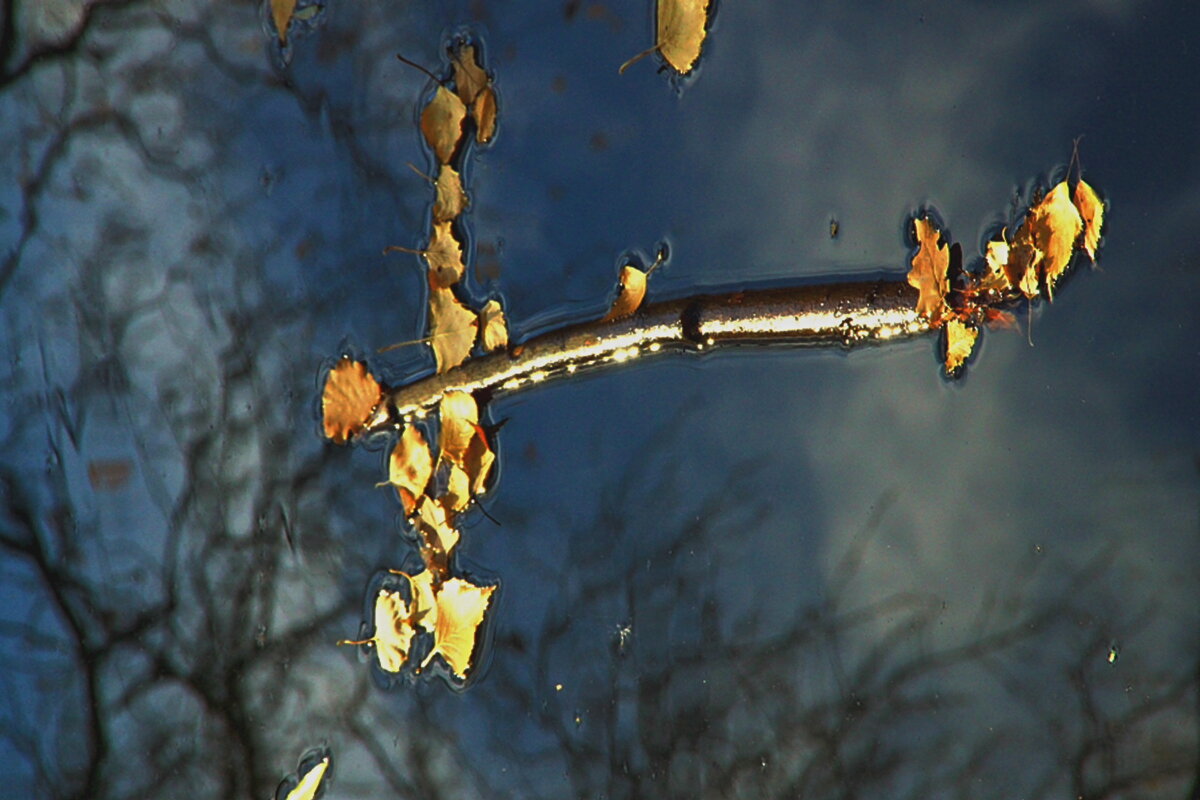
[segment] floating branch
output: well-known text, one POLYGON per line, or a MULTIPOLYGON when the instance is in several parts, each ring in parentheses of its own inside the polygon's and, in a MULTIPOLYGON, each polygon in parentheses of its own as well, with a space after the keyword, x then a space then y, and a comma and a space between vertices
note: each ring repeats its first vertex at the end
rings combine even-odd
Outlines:
POLYGON ((626 318, 573 325, 541 335, 503 351, 468 360, 459 366, 392 390, 365 425, 366 433, 385 429, 405 418, 430 413, 448 392, 458 391, 490 397, 599 365, 622 363, 639 356, 670 351, 703 351, 723 344, 751 342, 843 347, 908 338, 931 331, 931 325, 917 313, 918 291, 902 280, 882 280, 707 295, 649 304, 626 318))

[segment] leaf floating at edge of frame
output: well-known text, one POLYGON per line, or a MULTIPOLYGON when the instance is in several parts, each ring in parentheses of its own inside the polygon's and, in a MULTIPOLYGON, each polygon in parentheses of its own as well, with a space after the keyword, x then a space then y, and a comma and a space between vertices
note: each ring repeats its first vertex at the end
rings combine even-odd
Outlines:
POLYGON ((416 426, 410 424, 405 427, 389 458, 389 483, 395 487, 407 515, 411 515, 416 510, 417 498, 423 494, 433 472, 432 454, 424 437, 416 426))
POLYGON ((496 587, 492 586, 476 586, 461 578, 451 578, 443 583, 436 595, 437 611, 433 647, 422 665, 422 669, 437 655, 441 655, 454 674, 460 679, 466 678, 472 666, 478 629, 482 623, 496 587))
POLYGON ((287 44, 287 32, 297 4, 297 0, 270 0, 270 5, 273 21, 276 29, 280 44, 287 44))
POLYGON ((330 759, 328 754, 312 766, 300 779, 296 786, 286 794, 283 800, 313 800, 321 788, 322 782, 330 764, 330 759))
POLYGON ((1076 185, 1073 195, 1073 201, 1082 219, 1084 228, 1083 239, 1083 249, 1094 262, 1101 235, 1104 218, 1104 204, 1092 187, 1081 179, 1076 185))
POLYGON ((622 268, 620 276, 617 295, 608 313, 603 317, 601 321, 615 321, 631 315, 640 307, 645 297, 647 289, 647 273, 631 265, 627 265, 622 268))
POLYGON ((440 163, 447 164, 452 158, 462 136, 462 125, 467 113, 466 107, 458 96, 443 86, 439 86, 434 97, 421 113, 420 124, 423 135, 440 163))
POLYGON ((438 373, 442 373, 461 364, 468 357, 475 341, 478 322, 476 315, 456 298, 450 288, 430 286, 430 345, 434 352, 438 373))
POLYGON ((699 57, 705 37, 709 0, 658 0, 656 47, 670 65, 681 74, 689 73, 699 57))
POLYGON ((493 299, 488 301, 478 314, 480 334, 480 341, 483 351, 490 352, 506 347, 508 343, 508 333, 505 315, 499 301, 493 299))
POLYGON ((382 398, 382 387, 368 372, 364 363, 344 357, 329 371, 322 395, 323 428, 325 436, 338 444, 342 444, 361 431, 382 398))
POLYGON ((945 327, 946 344, 945 367, 947 374, 951 376, 956 376, 971 355, 978 340, 979 330, 974 326, 952 318, 947 323, 945 327))
POLYGON ((915 218, 913 222, 918 248, 911 261, 911 268, 907 277, 908 283, 919 291, 917 313, 930 321, 931 325, 937 327, 949 310, 945 299, 949 289, 947 273, 950 259, 949 249, 935 224, 927 218, 915 218))

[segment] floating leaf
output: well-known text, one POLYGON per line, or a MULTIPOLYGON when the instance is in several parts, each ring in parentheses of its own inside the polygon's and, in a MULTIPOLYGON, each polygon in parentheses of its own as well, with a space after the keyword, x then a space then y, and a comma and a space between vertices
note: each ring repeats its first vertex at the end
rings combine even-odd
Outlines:
POLYGON ((946 346, 945 365, 947 374, 952 376, 957 374, 971 354, 978 339, 979 332, 977 328, 952 317, 945 325, 946 346))
POLYGON ((489 352, 508 346, 508 334, 506 320, 501 305, 496 299, 488 301, 478 315, 480 335, 480 339, 483 350, 489 352))
POLYGON ((941 238, 937 228, 929 218, 918 218, 913 221, 918 247, 917 253, 913 257, 907 279, 909 284, 919 291, 917 312, 936 327, 949 310, 945 299, 949 290, 947 274, 950 260, 949 248, 941 238))
POLYGON ((443 583, 436 595, 437 611, 433 647, 421 667, 425 667, 436 655, 441 655, 454 674, 464 680, 471 669, 478 629, 484 618, 495 590, 495 586, 476 586, 461 578, 451 578, 443 583))
POLYGON ((987 242, 985 256, 987 271, 979 280, 978 288, 982 290, 990 290, 1005 293, 1013 288, 1008 278, 1005 267, 1009 259, 1009 245, 1004 236, 1003 230, 1000 239, 987 242))
POLYGON ((1104 216, 1104 205, 1094 189, 1081 179, 1076 185, 1073 195, 1074 204, 1078 210, 1084 226, 1083 241, 1083 248, 1090 258, 1094 261, 1101 234, 1104 216))
POLYGON ((393 591, 381 588, 377 594, 374 610, 374 633, 370 638, 363 640, 341 640, 338 645, 358 645, 373 644, 380 667, 387 672, 398 673, 407 660, 415 633, 408 604, 398 591, 393 591))
POLYGON ((459 532, 454 526, 442 504, 428 496, 421 496, 417 506, 416 527, 424 545, 444 562, 452 552, 459 540, 459 532))
MULTIPOLYGON (((436 192, 436 198, 432 214, 435 223, 447 223, 460 215, 469 203, 463 187, 460 173, 455 170, 447 164, 442 164, 435 184, 436 192)), ((459 253, 459 260, 461 265, 461 247, 459 253)))
POLYGON ((296 786, 287 793, 284 800, 312 800, 316 797, 330 763, 330 759, 328 755, 315 762, 300 778, 296 786))
POLYGON ((451 289, 431 285, 430 294, 430 344, 434 352, 438 374, 462 363, 470 353, 475 341, 478 322, 475 314, 456 299, 451 289))
POLYGON ((445 289, 457 283, 461 278, 465 269, 462 248, 452 230, 452 223, 448 221, 434 223, 429 247, 421 253, 429 265, 429 281, 431 286, 445 289))
POLYGON ((602 321, 613 321, 632 315, 640 306, 644 300, 647 288, 647 273, 631 265, 627 265, 622 268, 620 276, 617 295, 608 313, 603 317, 602 321))
POLYGON ((1048 294, 1052 295, 1054 286, 1068 267, 1083 228, 1083 220, 1071 199, 1066 181, 1057 184, 1037 207, 1037 213, 1033 229, 1035 242, 1044 255, 1041 264, 1041 271, 1046 283, 1048 294))
POLYGON ((351 360, 344 356, 330 371, 325 384, 322 397, 323 425, 325 436, 340 445, 360 431, 377 406, 382 396, 382 388, 368 372, 364 363, 351 360))
POLYGON ((442 398, 439 408, 441 430, 440 435, 440 455, 462 465, 465 453, 478 432, 479 411, 477 402, 471 394, 461 391, 449 391, 442 398))
POLYGON ((270 4, 273 20, 279 40, 281 44, 286 44, 287 36, 287 32, 298 0, 270 0, 270 4))
POLYGON ((413 594, 411 621, 415 625, 430 633, 434 633, 437 616, 437 609, 434 590, 434 573, 428 569, 409 577, 404 573, 397 573, 408 578, 413 594))
POLYGON ((476 122, 476 141, 481 144, 489 142, 494 136, 496 128, 498 109, 495 90, 489 85, 483 89, 475 99, 472 105, 472 114, 476 122))
POLYGON ((418 497, 423 494, 433 472, 432 455, 429 447, 419 429, 413 425, 407 425, 389 457, 389 483, 395 487, 407 514, 412 514, 416 507, 418 497))
POLYGON ((457 95, 465 106, 470 106, 489 83, 488 76, 478 63, 474 46, 469 44, 463 44, 452 55, 452 64, 457 95))
POLYGON ((463 469, 470 482, 470 491, 473 497, 484 493, 487 480, 495 461, 495 454, 491 449, 482 430, 477 426, 476 435, 471 441, 463 457, 463 469))
POLYGON ((420 125, 423 135, 441 164, 449 163, 457 147, 462 135, 462 125, 467 112, 462 100, 443 86, 439 86, 434 97, 422 112, 420 125))
POLYGON ((671 67, 681 74, 690 72, 699 56, 706 33, 707 15, 709 0, 658 0, 656 19, 656 43, 654 47, 635 56, 621 66, 620 71, 624 72, 629 66, 657 49, 671 67))

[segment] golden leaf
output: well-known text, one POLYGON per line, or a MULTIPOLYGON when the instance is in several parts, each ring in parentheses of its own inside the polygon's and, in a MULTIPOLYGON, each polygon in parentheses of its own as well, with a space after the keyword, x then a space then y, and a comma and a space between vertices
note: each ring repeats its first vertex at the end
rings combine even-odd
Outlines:
POLYGON ((686 74, 691 70, 699 56, 704 38, 709 0, 658 0, 657 11, 657 29, 656 46, 668 63, 681 74, 686 74))
POLYGON ((440 85, 434 97, 422 112, 420 124, 423 135, 441 164, 449 163, 462 135, 462 125, 466 115, 466 108, 459 97, 440 85))
POLYGON ((1070 263, 1083 226, 1083 220, 1071 199, 1066 181, 1062 181, 1052 189, 1037 207, 1032 230, 1035 243, 1043 254, 1040 264, 1040 271, 1045 280, 1048 294, 1052 296, 1053 289, 1059 278, 1064 274, 1070 263))
POLYGON ((478 63, 474 46, 465 43, 452 54, 452 64, 457 95, 465 106, 471 106, 477 97, 489 83, 488 76, 478 63))
POLYGON ((364 363, 351 360, 344 356, 331 370, 326 380, 322 396, 323 426, 325 436, 339 444, 344 443, 361 430, 377 406, 382 396, 382 388, 368 372, 364 363))
POLYGON ((406 514, 412 514, 416 507, 418 497, 422 495, 433 472, 432 457, 430 449, 419 429, 412 425, 407 425, 389 457, 389 483, 395 487, 404 507, 406 514))
POLYGON ((430 345, 434 352, 438 373, 442 373, 462 363, 470 353, 475 341, 478 322, 474 313, 457 300, 451 289, 431 285, 430 294, 430 345))
POLYGON ((487 143, 494 137, 497 120, 498 108, 495 90, 489 85, 482 90, 475 99, 472 105, 472 113, 476 123, 476 141, 481 144, 487 143))
POLYGON ((442 504, 428 496, 422 496, 417 504, 416 529, 426 547, 440 556, 449 557, 459 540, 459 534, 442 504))
POLYGON ((971 354, 978 339, 979 332, 977 328, 967 324, 955 318, 950 318, 945 327, 946 343, 945 366, 947 374, 952 376, 957 374, 971 354))
POLYGON ((934 327, 940 325, 942 318, 949 310, 945 299, 949 289, 947 273, 950 259, 948 248, 935 225, 927 218, 918 218, 913 220, 918 249, 911 261, 911 268, 907 277, 908 283, 919 291, 917 313, 929 320, 934 327))
POLYGON ((314 764, 300 779, 296 786, 287 793, 284 800, 313 800, 316 796, 330 763, 330 757, 326 755, 314 764))
MULTIPOLYGON (((433 585, 434 581, 434 573, 427 569, 412 576, 407 576, 413 591, 413 607, 410 619, 414 625, 418 626, 430 633, 434 633, 437 616, 437 609, 433 585)), ((396 573, 402 575, 406 573, 396 573)))
MULTIPOLYGON (((434 223, 447 223, 460 215, 470 202, 464 191, 460 174, 447 164, 442 164, 435 184, 436 192, 436 198, 432 212, 434 223)), ((458 256, 461 264, 461 248, 458 256)))
POLYGON ((458 282, 461 278, 465 268, 462 258, 462 249, 452 230, 452 223, 448 221, 434 223, 429 247, 421 253, 429 265, 429 282, 432 287, 446 289, 458 282))
POLYGON ((1078 210, 1084 226, 1083 247, 1090 259, 1095 260, 1095 256, 1102 230, 1104 215, 1104 205, 1094 189, 1081 179, 1076 185, 1073 195, 1074 204, 1078 210))
POLYGON ((479 411, 477 402, 471 394, 460 391, 449 391, 443 397, 439 405, 440 425, 440 451, 442 456, 462 465, 466 451, 477 434, 479 411))
POLYGON ((478 314, 481 344, 484 351, 490 352, 508 346, 508 334, 505 316, 499 302, 494 299, 489 301, 478 314))
POLYGON ((363 640, 341 640, 338 645, 359 645, 371 643, 374 647, 380 667, 385 671, 396 673, 402 668, 408 657, 415 631, 412 625, 408 605, 398 591, 390 591, 381 587, 377 595, 374 610, 374 633, 370 638, 363 640))
POLYGON ((632 315, 640 306, 644 300, 647 289, 647 273, 631 265, 627 265, 622 268, 620 276, 617 295, 608 313, 603 317, 601 321, 614 321, 632 315))
POLYGON ((475 437, 471 441, 463 457, 463 469, 470 481, 470 492, 474 497, 484 493, 487 480, 495 460, 495 456, 481 430, 477 425, 475 437))
POLYGON ((270 5, 274 24, 281 44, 286 44, 287 30, 294 12, 298 0, 271 0, 270 5))
POLYGON ((461 513, 469 506, 472 498, 471 491, 471 483, 465 469, 452 461, 446 461, 438 466, 446 470, 445 492, 440 499, 447 511, 454 513, 461 513))
POLYGON ((436 595, 437 609, 433 647, 421 667, 425 667, 435 655, 441 655, 454 674, 464 680, 471 668, 478 629, 485 617, 495 586, 476 586, 460 578, 451 578, 443 583, 436 595))
POLYGON ((1003 230, 1000 239, 987 242, 985 256, 987 271, 979 280, 978 289, 989 290, 1005 293, 1012 288, 1005 270, 1009 257, 1009 244, 1006 240, 1003 230))

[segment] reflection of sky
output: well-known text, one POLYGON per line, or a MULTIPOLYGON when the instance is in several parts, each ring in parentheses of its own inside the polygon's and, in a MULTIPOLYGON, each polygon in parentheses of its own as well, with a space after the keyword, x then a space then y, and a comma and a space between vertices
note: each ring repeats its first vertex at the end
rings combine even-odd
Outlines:
MULTIPOLYGON (((974 637, 978 610, 991 593, 1057 599, 1083 567, 1108 553, 1112 559, 1074 597, 1120 640, 1126 681, 1197 658, 1197 393, 1195 225, 1200 209, 1194 130, 1199 77, 1183 17, 1149 5, 1095 2, 1016 11, 981 3, 943 7, 723 3, 700 72, 677 93, 649 59, 618 76, 616 66, 645 45, 650 19, 640 6, 566 16, 555 8, 489 9, 482 28, 500 92, 500 136, 466 167, 474 242, 499 249, 500 277, 471 289, 502 294, 517 331, 603 308, 620 253, 671 242, 671 260, 650 291, 675 295, 714 285, 903 267, 905 215, 925 203, 936 207, 968 255, 1007 214, 1014 189, 1063 166, 1079 133, 1087 176, 1113 203, 1100 270, 1072 277, 1054 306, 1035 314, 1032 337, 990 332, 966 380, 941 382, 930 342, 848 355, 774 350, 662 361, 501 401, 503 474, 491 502, 502 528, 481 520, 466 532, 464 563, 503 584, 491 671, 462 697, 428 686, 372 697, 395 738, 418 709, 473 748, 466 772, 509 791, 531 779, 550 796, 567 787, 557 755, 537 762, 521 780, 515 753, 556 747, 554 736, 507 697, 507 679, 582 720, 579 741, 598 735, 615 630, 630 622, 634 656, 618 663, 621 683, 663 667, 701 631, 700 610, 663 593, 680 574, 721 597, 720 630, 765 638, 795 621, 793 610, 821 600, 835 565, 879 504, 885 506, 845 602, 853 606, 897 592, 922 591, 945 603, 931 642, 948 646, 974 637), (514 636, 536 645, 543 620, 569 619, 568 651, 554 651, 547 675, 520 672, 514 636), (700 534, 697 552, 652 555, 715 497, 722 530, 700 534), (633 589, 584 599, 588 581, 617 580, 645 561, 633 589), (665 479, 672 492, 617 491, 625 474, 665 479), (734 622, 758 612, 757 628, 734 622)), ((118 597, 156 598, 170 515, 196 469, 219 476, 227 490, 206 519, 235 538, 259 529, 262 493, 286 493, 299 544, 271 629, 301 623, 314 608, 346 603, 345 625, 322 631, 323 641, 355 632, 362 584, 405 552, 392 535, 396 505, 369 487, 380 453, 341 453, 303 479, 316 493, 288 492, 320 450, 310 413, 318 365, 346 347, 360 354, 419 334, 421 277, 412 257, 379 255, 386 244, 420 245, 427 188, 404 162, 431 170, 412 124, 424 79, 392 58, 393 51, 435 65, 439 40, 471 15, 463 8, 391 15, 376 7, 336 6, 319 31, 296 42, 286 87, 264 57, 260 20, 247 10, 198 12, 172 35, 151 15, 140 32, 113 24, 92 42, 111 56, 75 74, 78 108, 113 107, 141 137, 135 147, 108 123, 82 128, 48 182, 36 230, 1 297, 9 404, 37 423, 3 422, 5 469, 62 477, 64 497, 89 533, 82 555, 118 597), (88 484, 87 465, 99 459, 140 465, 128 489, 107 495, 88 484), (197 464, 182 461, 208 435, 216 438, 197 464), (129 580, 130 567, 147 568, 144 585, 129 580), (144 61, 162 75, 134 80, 144 61)), ((341 697, 363 672, 351 653, 312 651, 308 685, 295 678, 289 718, 336 746, 344 731, 294 697, 341 697)), ((67 93, 50 70, 5 91, 4 127, 61 104, 67 93)), ((1069 648, 1044 637, 1016 672, 1019 682, 1054 684, 1069 648)), ((0 599, 22 619, 31 605, 12 598, 28 571, 7 563, 0 599)), ((20 199, 6 180, 2 235, 17 237, 20 199)), ((348 793, 370 761, 356 750, 336 778, 348 793)), ((1000 696, 997 682, 974 671, 956 677, 982 697, 1000 696)), ((413 351, 375 364, 398 378, 421 361, 413 351)), ((22 175, 23 153, 6 132, 3 169, 22 175)), ((276 767, 283 775, 310 741, 295 733, 276 767)), ((845 648, 867 648, 883 631, 864 627, 845 648)), ((59 495, 28 477, 45 507, 59 495)), ((196 538, 212 534, 194 519, 182 528, 196 538)), ((715 665, 703 679, 737 685, 715 665)))

